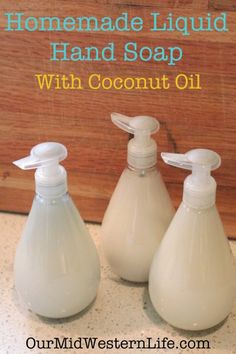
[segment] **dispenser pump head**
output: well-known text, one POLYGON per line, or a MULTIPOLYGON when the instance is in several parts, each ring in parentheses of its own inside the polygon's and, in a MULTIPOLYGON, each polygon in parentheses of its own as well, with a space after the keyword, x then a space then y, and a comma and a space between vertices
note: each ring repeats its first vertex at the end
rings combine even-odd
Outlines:
POLYGON ((33 147, 31 151, 29 156, 13 162, 16 166, 24 170, 32 169, 36 169, 35 175, 36 187, 36 192, 44 197, 52 197, 59 196, 63 194, 67 191, 67 176, 66 171, 63 166, 58 163, 63 160, 67 157, 67 150, 65 146, 59 143, 53 142, 46 142, 37 145, 33 147))
POLYGON ((194 149, 184 154, 166 153, 161 153, 161 157, 163 158, 164 162, 170 165, 184 169, 191 170, 192 174, 185 179, 184 186, 183 200, 189 205, 196 208, 207 208, 215 204, 216 187, 216 183, 214 179, 211 175, 211 172, 221 166, 221 159, 219 155, 215 152, 207 149, 194 149))
POLYGON ((121 129, 129 133, 134 135, 134 138, 129 141, 128 146, 128 154, 127 161, 130 166, 139 169, 144 169, 149 168, 155 165, 157 161, 157 147, 155 141, 151 138, 151 134, 155 133, 159 130, 160 126, 159 122, 155 118, 148 116, 142 116, 130 117, 117 113, 112 113, 111 116, 112 122, 121 129))

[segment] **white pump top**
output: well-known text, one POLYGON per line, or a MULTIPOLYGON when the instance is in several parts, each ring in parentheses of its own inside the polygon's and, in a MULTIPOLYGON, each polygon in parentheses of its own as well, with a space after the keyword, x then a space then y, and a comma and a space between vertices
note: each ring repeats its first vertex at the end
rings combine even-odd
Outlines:
POLYGON ((30 156, 29 156, 13 162, 16 166, 24 170, 32 169, 36 169, 35 176, 36 188, 36 192, 43 197, 57 197, 62 195, 67 192, 67 174, 65 168, 58 163, 63 160, 67 157, 67 150, 65 146, 59 143, 53 142, 46 142, 37 145, 31 149, 30 156))
POLYGON ((125 131, 134 135, 134 138, 129 141, 128 146, 128 154, 127 158, 128 164, 132 167, 139 169, 144 169, 149 168, 155 165, 157 161, 157 146, 155 141, 151 137, 151 135, 159 130, 160 124, 155 118, 147 116, 142 116, 130 117, 117 113, 112 113, 111 116, 112 122, 121 129, 125 131))
POLYGON ((211 175, 211 171, 217 169, 221 164, 221 159, 219 155, 213 151, 206 149, 195 149, 190 151, 185 154, 165 153, 161 153, 164 162, 170 165, 184 169, 192 170, 192 174, 187 177, 184 182, 183 201, 191 207, 196 208, 202 209, 207 208, 215 204, 216 192, 216 183, 214 179, 211 175))

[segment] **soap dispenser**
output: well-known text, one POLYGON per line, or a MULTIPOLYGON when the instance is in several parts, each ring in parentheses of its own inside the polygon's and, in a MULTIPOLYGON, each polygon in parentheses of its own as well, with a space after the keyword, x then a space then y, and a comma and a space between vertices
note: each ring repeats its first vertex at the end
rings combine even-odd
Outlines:
POLYGON ((211 176, 211 172, 219 167, 221 163, 220 155, 210 150, 204 149, 195 149, 183 154, 162 153, 162 157, 166 164, 193 171, 184 181, 183 200, 176 213, 153 259, 150 272, 149 283, 149 289, 150 297, 154 307, 161 317, 175 327, 186 330, 203 330, 215 326, 226 318, 232 309, 235 296, 235 284, 236 278, 235 265, 228 241, 225 235, 223 226, 215 204, 216 192, 216 180, 211 176))
POLYGON ((155 142, 150 136, 159 130, 159 124, 157 120, 148 116, 139 116, 131 118, 117 113, 112 113, 111 117, 114 124, 126 132, 135 135, 128 143, 128 165, 123 172, 112 196, 104 217, 102 225, 102 237, 104 253, 113 271, 121 278, 129 281, 138 282, 147 282, 151 263, 154 253, 158 246, 174 214, 174 210, 168 193, 157 166, 157 147, 155 142))
POLYGON ((67 174, 65 168, 58 163, 67 158, 67 149, 61 144, 53 142, 47 142, 35 146, 31 151, 30 155, 13 163, 21 169, 36 169, 35 177, 36 193, 23 233, 17 248, 14 265, 15 283, 16 289, 20 297, 29 309, 40 315, 51 318, 64 318, 75 314, 83 310, 93 301, 96 296, 100 278, 100 269, 99 260, 96 249, 86 227, 83 222, 80 215, 67 191, 67 174))

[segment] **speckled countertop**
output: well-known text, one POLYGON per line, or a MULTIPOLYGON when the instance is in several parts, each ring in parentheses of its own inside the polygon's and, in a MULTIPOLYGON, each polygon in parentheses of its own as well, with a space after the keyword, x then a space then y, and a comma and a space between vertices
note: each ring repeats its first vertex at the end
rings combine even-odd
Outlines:
MULTIPOLYGON (((155 312, 150 302, 146 285, 134 285, 118 279, 112 272, 104 259, 100 243, 100 226, 87 224, 99 251, 102 268, 102 278, 97 298, 87 311, 68 319, 62 320, 48 320, 33 314, 20 304, 14 289, 13 274, 13 263, 16 245, 21 234, 26 217, 21 215, 0 213, 0 243, 1 247, 0 268, 0 354, 49 353, 127 353, 138 353, 142 352, 149 353, 190 353, 194 354, 215 353, 236 354, 236 302, 233 311, 224 323, 211 330, 196 333, 177 330, 165 323, 155 312), (143 349, 89 349, 68 350, 60 349, 27 349, 26 343, 27 337, 33 337, 39 340, 69 337, 75 340, 79 337, 97 337, 101 340, 115 339, 122 340, 129 340, 134 339, 141 340, 150 337, 154 339, 168 337, 168 339, 174 340, 176 345, 182 340, 208 340, 210 345, 211 349, 191 349, 186 350, 174 349, 159 350, 143 349)), ((236 242, 231 242, 231 248, 236 256, 236 242)))

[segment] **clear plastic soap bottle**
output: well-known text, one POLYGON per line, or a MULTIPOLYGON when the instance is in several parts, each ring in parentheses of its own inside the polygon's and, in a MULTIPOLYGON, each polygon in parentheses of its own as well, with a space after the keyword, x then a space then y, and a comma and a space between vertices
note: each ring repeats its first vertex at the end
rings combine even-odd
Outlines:
POLYGON ((159 124, 157 120, 151 117, 145 116, 139 116, 132 118, 114 112, 111 116, 113 123, 126 132, 133 134, 135 136, 128 142, 128 166, 123 172, 112 196, 104 217, 102 225, 103 244, 104 252, 111 267, 118 276, 126 280, 136 282, 147 282, 151 263, 154 253, 158 246, 174 214, 174 210, 168 193, 160 173, 157 168, 157 147, 155 141, 151 139, 151 135, 159 130, 159 124))
POLYGON ((162 157, 167 164, 192 171, 191 175, 186 178, 184 183, 183 200, 164 237, 154 257, 150 271, 149 284, 149 291, 152 303, 160 316, 173 326, 187 330, 202 330, 215 326, 226 318, 232 309, 235 296, 235 286, 236 276, 234 259, 224 232, 223 226, 215 204, 216 192, 216 181, 211 175, 211 171, 217 169, 221 163, 220 156, 211 150, 203 149, 194 149, 185 154, 162 153, 162 157))
POLYGON ((17 248, 14 267, 16 289, 20 297, 32 311, 40 315, 51 318, 61 318, 73 315, 84 309, 93 301, 96 296, 100 278, 100 266, 96 248, 80 215, 67 191, 67 174, 65 168, 58 163, 67 157, 67 150, 61 143, 47 142, 35 146, 31 151, 30 156, 14 162, 15 165, 22 169, 35 169, 36 194, 21 238, 17 248))

